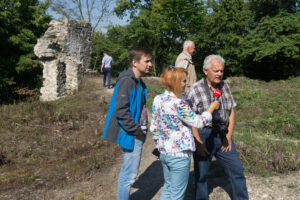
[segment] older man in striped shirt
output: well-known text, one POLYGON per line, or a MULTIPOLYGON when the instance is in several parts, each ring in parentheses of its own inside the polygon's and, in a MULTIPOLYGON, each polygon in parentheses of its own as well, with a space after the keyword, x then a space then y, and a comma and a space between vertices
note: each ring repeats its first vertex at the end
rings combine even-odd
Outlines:
POLYGON ((197 150, 194 154, 194 164, 196 188, 196 199, 208 199, 207 183, 206 179, 212 157, 215 156, 224 169, 230 181, 232 188, 232 195, 233 199, 243 200, 248 198, 248 193, 246 185, 246 180, 244 174, 243 166, 241 162, 234 143, 232 139, 233 134, 235 117, 234 108, 236 104, 229 87, 227 83, 223 81, 224 67, 225 59, 218 55, 211 55, 206 57, 204 61, 203 70, 206 76, 191 86, 187 94, 188 101, 190 101, 193 111, 199 114, 203 113, 213 101, 213 92, 217 89, 221 90, 222 94, 219 99, 220 103, 219 109, 213 113, 213 121, 204 128, 198 130, 201 140, 197 145, 197 150))

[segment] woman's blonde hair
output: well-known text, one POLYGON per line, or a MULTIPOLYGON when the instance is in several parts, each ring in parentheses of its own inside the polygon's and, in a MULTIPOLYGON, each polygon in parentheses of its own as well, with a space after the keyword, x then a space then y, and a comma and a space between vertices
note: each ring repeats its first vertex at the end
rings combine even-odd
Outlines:
POLYGON ((183 91, 182 92, 181 82, 187 74, 187 71, 183 68, 176 68, 173 66, 167 66, 163 71, 160 77, 160 78, 162 82, 167 88, 168 91, 172 92, 178 97, 180 96, 183 91))

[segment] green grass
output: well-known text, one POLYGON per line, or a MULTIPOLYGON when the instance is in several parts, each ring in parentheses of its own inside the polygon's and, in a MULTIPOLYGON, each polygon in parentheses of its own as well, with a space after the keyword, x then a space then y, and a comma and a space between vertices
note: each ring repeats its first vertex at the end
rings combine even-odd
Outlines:
POLYGON ((297 187, 297 185, 293 183, 289 183, 291 184, 287 184, 286 187, 290 189, 298 188, 297 187))
MULTIPOLYGON (((232 92, 237 103, 236 111, 237 111, 237 121, 246 123, 254 128, 258 132, 262 131, 268 134, 275 135, 278 137, 288 137, 296 139, 300 139, 300 134, 299 97, 300 93, 299 89, 300 87, 299 78, 296 78, 284 81, 265 82, 241 78, 238 87, 234 86, 232 92)), ((233 78, 230 85, 234 85, 238 82, 233 78)))
POLYGON ((165 90, 165 88, 163 87, 158 87, 154 85, 150 84, 147 84, 147 89, 156 93, 159 94, 163 93, 165 90))
POLYGON ((286 80, 266 82, 256 80, 252 80, 244 77, 235 77, 229 79, 229 81, 233 95, 237 103, 236 112, 235 140, 239 144, 238 147, 245 169, 248 171, 265 175, 277 172, 281 173, 300 169, 300 115, 299 116, 300 76, 286 80))
POLYGON ((266 82, 256 80, 252 80, 244 77, 237 77, 229 79, 232 92, 237 103, 236 112, 235 141, 240 142, 238 146, 243 163, 246 170, 252 172, 264 175, 270 174, 278 172, 283 173, 289 171, 300 170, 300 114, 299 116, 300 76, 286 80, 266 82))
POLYGON ((238 147, 238 149, 241 159, 244 164, 246 171, 257 173, 263 175, 271 174, 275 172, 279 172, 282 173, 290 171, 294 171, 299 170, 300 163, 299 154, 299 143, 289 139, 285 139, 265 136, 261 133, 255 132, 238 132, 234 137, 236 143, 238 147))
POLYGON ((150 82, 146 82, 147 84, 147 88, 148 92, 146 106, 149 110, 150 111, 151 111, 153 102, 155 96, 164 92, 165 91, 165 87, 161 84, 157 84, 157 83, 155 84, 150 82))

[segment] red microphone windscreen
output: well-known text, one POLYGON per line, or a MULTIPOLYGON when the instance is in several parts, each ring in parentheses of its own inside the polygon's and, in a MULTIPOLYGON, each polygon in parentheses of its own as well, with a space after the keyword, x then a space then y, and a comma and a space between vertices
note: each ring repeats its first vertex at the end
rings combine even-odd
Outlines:
POLYGON ((219 89, 215 89, 213 93, 213 97, 215 97, 220 98, 221 96, 221 90, 219 89))

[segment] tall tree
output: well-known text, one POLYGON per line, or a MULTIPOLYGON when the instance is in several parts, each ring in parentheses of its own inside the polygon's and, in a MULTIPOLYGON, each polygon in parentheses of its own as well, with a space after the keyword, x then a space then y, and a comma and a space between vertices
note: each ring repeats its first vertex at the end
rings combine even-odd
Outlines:
POLYGON ((118 16, 122 18, 127 15, 129 14, 129 15, 131 19, 136 17, 140 10, 144 9, 149 10, 149 9, 151 6, 152 0, 142 0, 144 1, 138 0, 117 0, 116 3, 117 6, 114 9, 114 11, 117 15, 118 16))
POLYGON ((50 16, 45 13, 48 6, 48 1, 41 3, 37 0, 4 0, 0 2, 0 36, 1 40, 0 47, 0 99, 3 99, 6 95, 10 94, 13 86, 20 86, 33 88, 34 87, 41 82, 41 74, 42 68, 33 53, 33 48, 37 40, 44 32, 48 27, 48 23, 50 20, 50 16))
POLYGON ((113 27, 109 29, 106 38, 111 41, 128 53, 128 49, 135 45, 141 45, 149 47, 153 49, 154 70, 152 74, 157 75, 163 67, 173 63, 182 49, 182 42, 187 39, 195 41, 197 50, 193 58, 198 73, 202 71, 201 67, 204 57, 210 54, 221 54, 226 60, 226 75, 246 75, 265 79, 276 78, 286 78, 291 75, 295 75, 299 74, 296 69, 299 64, 298 53, 299 55, 299 40, 298 36, 299 32, 298 26, 299 22, 298 15, 299 5, 299 0, 190 0, 118 0, 115 12, 120 16, 130 15, 132 21, 129 25, 122 27, 113 27), (271 10, 272 6, 277 9, 271 10), (275 75, 269 72, 277 73, 275 75))
MULTIPOLYGON (((114 43, 118 43, 120 48, 122 49, 120 53, 121 60, 120 65, 124 67, 128 67, 127 59, 124 60, 124 56, 128 57, 128 50, 135 46, 144 46, 152 49, 153 51, 152 59, 153 63, 153 67, 151 72, 154 76, 156 73, 156 51, 160 48, 153 48, 157 43, 160 39, 156 30, 152 28, 151 22, 149 16, 149 11, 145 10, 142 10, 137 18, 129 24, 124 27, 116 26, 108 30, 107 36, 110 41, 114 41, 114 43), (126 53, 124 55, 124 48, 126 53)), ((112 49, 109 51, 117 51, 112 49)), ((116 45, 113 46, 116 47, 116 45)))
POLYGON ((298 0, 250 0, 248 1, 251 11, 252 11, 254 15, 253 15, 256 21, 260 21, 260 19, 266 16, 272 17, 277 15, 278 14, 282 11, 284 11, 290 13, 294 13, 298 11, 299 9, 299 5, 300 1, 298 0))
POLYGON ((249 14, 245 8, 245 4, 244 0, 207 0, 207 9, 210 10, 205 19, 205 25, 204 29, 206 33, 205 38, 203 42, 204 47, 203 50, 207 54, 205 56, 209 54, 219 54, 223 56, 226 60, 226 65, 225 69, 226 71, 225 75, 233 75, 242 74, 243 69, 242 68, 240 56, 240 45, 243 39, 248 32, 248 27, 251 23, 250 17, 249 19, 249 14))
POLYGON ((111 16, 110 3, 112 2, 109 0, 51 0, 50 9, 59 15, 66 18, 89 22, 92 26, 93 31, 98 28, 100 22, 104 20, 107 17, 111 16))
POLYGON ((114 61, 113 72, 112 70, 113 75, 117 75, 118 73, 122 71, 129 66, 128 53, 128 49, 125 42, 127 37, 127 32, 125 27, 119 26, 116 26, 109 28, 107 33, 105 34, 104 34, 100 32, 94 32, 93 39, 93 43, 92 64, 94 65, 94 69, 100 69, 104 51, 108 52, 109 55, 113 57, 114 61))
POLYGON ((245 75, 249 76, 253 78, 258 78, 267 80, 287 78, 290 76, 295 76, 300 75, 300 69, 299 71, 300 61, 300 13, 292 13, 282 12, 274 17, 264 17, 261 21, 247 36, 243 42, 241 56, 244 61, 245 71, 245 75))
POLYGON ((130 13, 132 20, 128 28, 133 29, 131 37, 135 37, 135 42, 139 42, 139 44, 146 45, 153 49, 154 74, 158 74, 163 67, 174 63, 176 57, 182 50, 182 42, 186 39, 192 39, 199 31, 202 24, 204 12, 203 3, 197 0, 149 0, 145 1, 135 0, 119 0, 115 9, 115 11, 120 17, 130 13))

